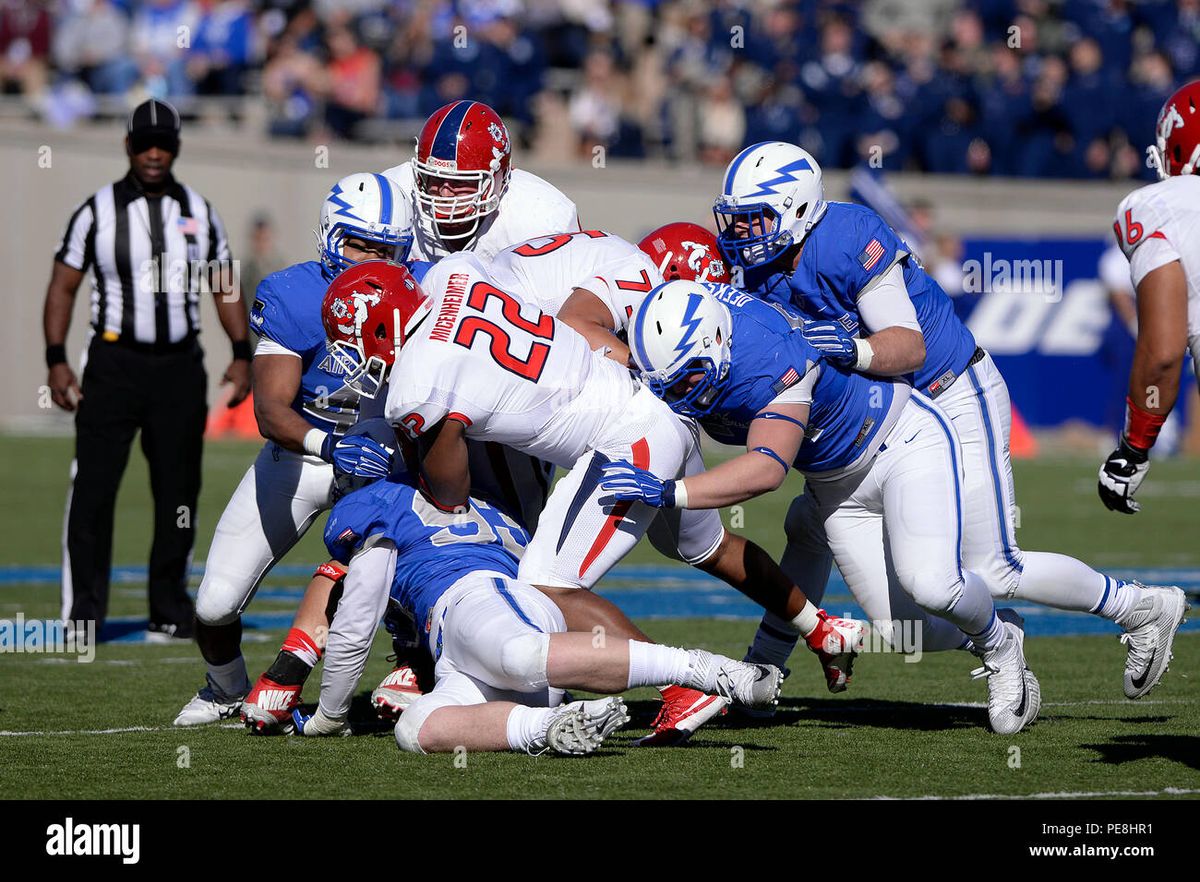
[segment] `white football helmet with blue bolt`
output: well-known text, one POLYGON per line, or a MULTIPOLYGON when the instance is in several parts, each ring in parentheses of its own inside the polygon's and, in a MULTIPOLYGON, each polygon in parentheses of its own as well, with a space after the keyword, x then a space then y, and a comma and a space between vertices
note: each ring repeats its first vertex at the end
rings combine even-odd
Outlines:
POLYGON ((637 311, 629 333, 633 358, 650 390, 683 417, 701 418, 712 412, 730 379, 730 341, 732 321, 728 308, 717 299, 707 284, 681 280, 661 284, 648 294, 637 311), (692 386, 688 378, 699 371, 703 376, 692 386))
POLYGON ((718 242, 726 259, 736 265, 747 268, 766 264, 793 245, 801 243, 826 210, 820 166, 808 152, 798 146, 782 142, 764 142, 747 147, 731 161, 725 172, 721 194, 716 199, 713 209, 719 234, 718 242))
POLYGON ((383 175, 368 173, 355 173, 341 179, 332 189, 322 205, 316 234, 320 261, 331 278, 354 263, 343 255, 343 246, 346 239, 351 237, 388 246, 392 251, 383 258, 398 263, 406 261, 413 242, 413 210, 410 202, 398 187, 383 175))

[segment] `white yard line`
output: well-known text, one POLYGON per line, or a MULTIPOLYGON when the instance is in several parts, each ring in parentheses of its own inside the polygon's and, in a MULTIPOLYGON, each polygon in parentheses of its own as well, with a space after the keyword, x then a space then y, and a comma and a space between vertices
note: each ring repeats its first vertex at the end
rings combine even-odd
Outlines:
POLYGON ((1162 790, 1144 791, 1105 791, 1083 792, 1046 792, 1026 794, 973 794, 952 796, 936 795, 927 795, 911 797, 878 796, 870 798, 878 800, 961 800, 965 801, 982 800, 1015 800, 1036 799, 1040 800, 1059 799, 1090 799, 1106 797, 1145 797, 1168 796, 1188 796, 1200 794, 1200 789, 1190 789, 1169 787, 1162 790))
MULTIPOLYGON (((56 730, 34 731, 16 731, 0 730, 0 737, 50 736, 55 735, 65 735, 72 736, 121 734, 143 732, 150 732, 173 731, 182 733, 187 731, 199 729, 199 727, 156 726, 158 727, 135 726, 131 727, 89 730, 56 730)), ((229 729, 244 728, 242 723, 224 723, 217 728, 229 729)))

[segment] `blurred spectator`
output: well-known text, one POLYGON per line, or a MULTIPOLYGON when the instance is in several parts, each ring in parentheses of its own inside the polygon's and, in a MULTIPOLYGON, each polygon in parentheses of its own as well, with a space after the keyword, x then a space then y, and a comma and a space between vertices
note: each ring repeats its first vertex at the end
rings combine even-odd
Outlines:
POLYGON ((62 71, 79 76, 94 93, 101 94, 122 94, 132 87, 139 75, 137 66, 128 54, 129 24, 123 13, 109 0, 71 0, 71 7, 77 14, 66 16, 58 27, 53 40, 55 60, 62 71))
POLYGON ((567 108, 570 133, 584 156, 598 143, 614 156, 660 155, 716 163, 748 143, 779 138, 802 144, 832 169, 865 160, 879 168, 975 174, 1101 178, 1152 177, 1143 160, 1161 101, 1182 82, 1200 74, 1200 0, 862 0, 433 0, 55 0, 0 0, 0 81, 5 91, 52 97, 31 103, 51 120, 63 122, 110 106, 92 95, 121 95, 135 88, 161 95, 265 96, 272 135, 298 137, 323 129, 345 138, 388 137, 393 128, 359 125, 372 117, 416 122, 450 100, 469 96, 495 105, 526 145, 565 117, 538 108, 567 108))
POLYGON ((40 96, 46 83, 50 42, 51 24, 45 1, 25 2, 21 0, 0 0, 0 89, 5 94, 23 94, 34 100, 40 96))
POLYGON ((325 97, 325 123, 335 135, 345 138, 351 137, 357 124, 375 114, 380 104, 382 68, 380 58, 373 50, 361 45, 353 31, 346 26, 329 30, 326 39, 330 60, 319 79, 321 92, 325 97))
MULTIPOLYGON (((285 267, 288 263, 280 255, 276 246, 274 226, 268 214, 260 213, 251 220, 249 247, 241 253, 249 255, 240 261, 241 272, 240 276, 241 290, 252 295, 257 289, 259 283, 269 274, 285 267)), ((248 310, 254 302, 254 296, 246 296, 245 300, 248 310)))
POLYGON ((188 77, 187 52, 193 43, 198 17, 198 7, 189 0, 144 0, 134 13, 131 36, 133 56, 141 73, 143 82, 148 92, 158 98, 188 96, 194 93, 196 84, 188 77))
POLYGON ((196 91, 203 95, 234 95, 242 93, 242 78, 255 56, 256 50, 253 18, 245 0, 201 0, 199 5, 202 10, 187 60, 187 76, 196 83, 196 91))

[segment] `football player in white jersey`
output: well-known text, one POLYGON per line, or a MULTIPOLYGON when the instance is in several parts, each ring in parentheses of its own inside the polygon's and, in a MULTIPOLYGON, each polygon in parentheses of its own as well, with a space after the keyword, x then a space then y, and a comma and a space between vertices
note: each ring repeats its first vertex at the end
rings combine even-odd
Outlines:
MULTIPOLYGON (((630 457, 682 476, 696 439, 695 430, 678 420, 647 390, 637 385, 626 368, 596 351, 577 333, 496 286, 474 254, 445 258, 427 276, 433 298, 398 282, 391 291, 398 305, 382 304, 393 316, 399 351, 389 385, 385 416, 425 449, 421 472, 422 489, 433 503, 451 510, 466 503, 470 475, 466 457, 466 439, 495 441, 572 470, 554 489, 521 565, 521 579, 546 591, 562 609, 570 627, 588 630, 598 626, 615 638, 646 639, 615 607, 575 588, 589 588, 632 547, 658 513, 645 505, 606 505, 598 489, 599 467, 609 459, 630 457)), ((810 624, 805 635, 818 634, 820 646, 843 645, 840 634, 806 602, 799 619, 810 624)))
POLYGON ((1165 103, 1158 118, 1156 144, 1148 149, 1160 180, 1130 193, 1120 203, 1113 226, 1116 241, 1128 260, 1137 303, 1137 339, 1126 401, 1126 423, 1117 449, 1109 456, 1099 473, 1099 495, 1108 509, 1133 515, 1142 507, 1133 497, 1149 469, 1148 455, 1177 399, 1182 363, 1190 348, 1195 371, 1200 378, 1200 151, 1200 80, 1181 87, 1165 103))
POLYGON ((417 220, 413 250, 414 258, 434 261, 453 252, 472 251, 487 261, 506 248, 538 235, 580 230, 576 205, 554 186, 536 175, 511 167, 511 140, 505 124, 490 106, 477 101, 458 100, 442 107, 427 120, 418 138, 413 159, 383 172, 413 203, 417 220))
MULTIPOLYGON (((582 334, 594 350, 604 351, 621 365, 631 364, 626 337, 631 317, 651 289, 667 279, 725 282, 730 276, 712 234, 693 223, 671 223, 652 232, 638 246, 607 232, 593 230, 539 237, 504 251, 487 267, 494 283, 582 334)), ((769 627, 761 631, 747 660, 782 667, 799 637, 812 628, 796 619, 805 608, 806 598, 767 554, 755 544, 723 528, 717 510, 664 510, 646 532, 652 543, 663 554, 688 563, 722 579, 766 608, 769 627)), ((830 692, 844 691, 852 672, 853 653, 835 657, 820 651, 810 644, 819 653, 830 692)), ((690 726, 686 712, 668 697, 655 727, 662 743, 677 736, 676 729, 690 726)), ((829 618, 849 646, 856 646, 862 639, 863 623, 829 618)), ((692 448, 684 473, 691 476, 705 470, 700 448, 692 448)))

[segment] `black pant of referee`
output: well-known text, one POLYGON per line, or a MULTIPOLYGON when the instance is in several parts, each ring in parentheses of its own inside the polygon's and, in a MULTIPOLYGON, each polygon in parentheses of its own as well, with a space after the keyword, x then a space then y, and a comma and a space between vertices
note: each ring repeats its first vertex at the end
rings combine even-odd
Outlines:
POLYGON ((154 503, 153 540, 148 570, 149 630, 157 638, 192 637, 193 604, 186 590, 195 535, 207 393, 204 354, 199 343, 199 295, 205 287, 213 293, 220 321, 233 346, 233 358, 222 379, 233 386, 229 407, 244 399, 249 389, 250 350, 246 312, 241 302, 224 227, 215 209, 197 191, 177 181, 170 172, 180 147, 178 114, 169 104, 151 99, 130 115, 125 144, 130 165, 128 175, 91 195, 74 211, 56 255, 46 299, 44 321, 49 388, 55 404, 76 414, 76 450, 65 527, 62 616, 69 621, 95 621, 98 629, 107 618, 116 496, 136 434, 148 462, 154 503), (66 359, 65 342, 77 290, 88 270, 92 273, 91 334, 80 386, 66 359))
POLYGON ((107 612, 116 496, 136 432, 141 431, 140 446, 147 460, 154 504, 153 535, 148 574, 149 621, 160 629, 174 624, 182 636, 189 634, 194 608, 186 589, 195 532, 195 520, 200 487, 203 436, 207 413, 207 376, 197 338, 161 346, 105 341, 97 335, 88 348, 76 420, 75 472, 67 516, 67 556, 72 602, 67 619, 103 621, 107 612))

